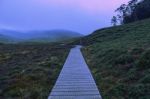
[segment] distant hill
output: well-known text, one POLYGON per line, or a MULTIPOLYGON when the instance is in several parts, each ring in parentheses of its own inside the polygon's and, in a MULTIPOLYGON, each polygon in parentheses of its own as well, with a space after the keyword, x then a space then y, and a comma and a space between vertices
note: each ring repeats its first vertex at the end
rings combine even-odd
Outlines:
POLYGON ((150 19, 139 21, 136 22, 124 25, 107 28, 97 30, 93 33, 87 36, 82 38, 82 44, 86 45, 82 50, 87 61, 94 75, 95 79, 100 91, 103 98, 104 99, 149 99, 150 97, 150 93, 149 95, 150 89, 150 19))
POLYGON ((12 38, 8 36, 0 34, 0 43, 11 42, 12 42, 12 38))
POLYGON ((66 40, 79 37, 84 36, 81 34, 76 32, 65 30, 57 30, 41 31, 34 31, 26 32, 22 32, 7 30, 1 30, 0 33, 2 35, 0 39, 1 40, 3 40, 5 37, 4 36, 9 36, 8 40, 10 40, 14 42, 54 42, 66 40))
POLYGON ((30 37, 33 37, 28 40, 30 41, 33 42, 31 41, 36 42, 42 42, 46 41, 49 42, 53 42, 67 40, 73 38, 75 38, 83 36, 83 35, 80 34, 75 32, 64 30, 51 30, 51 31, 37 32, 33 32, 33 35, 31 32, 32 36, 30 37), (34 36, 35 35, 37 36, 34 36))

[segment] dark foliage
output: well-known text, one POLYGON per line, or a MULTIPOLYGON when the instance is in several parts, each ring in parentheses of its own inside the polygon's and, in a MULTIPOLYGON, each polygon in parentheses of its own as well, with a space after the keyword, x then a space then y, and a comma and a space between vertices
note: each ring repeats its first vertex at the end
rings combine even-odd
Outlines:
POLYGON ((118 8, 117 9, 116 11, 120 13, 117 15, 118 19, 122 25, 123 24, 124 24, 140 20, 148 18, 150 18, 150 0, 139 0, 141 1, 137 0, 131 0, 127 5, 123 4, 118 8))

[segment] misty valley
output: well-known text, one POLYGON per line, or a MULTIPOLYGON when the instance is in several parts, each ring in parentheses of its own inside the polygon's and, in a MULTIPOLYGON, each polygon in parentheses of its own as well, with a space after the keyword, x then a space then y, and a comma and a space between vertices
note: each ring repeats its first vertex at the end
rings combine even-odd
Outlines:
POLYGON ((67 30, 63 30, 57 29, 59 30, 55 30, 39 31, 34 31, 26 32, 22 31, 6 30, 0 30, 0 42, 5 43, 17 43, 30 42, 28 43, 33 42, 38 42, 36 43, 40 42, 38 43, 43 42, 43 43, 46 42, 44 43, 51 42, 55 42, 62 41, 74 38, 82 37, 83 35, 79 33, 67 30))

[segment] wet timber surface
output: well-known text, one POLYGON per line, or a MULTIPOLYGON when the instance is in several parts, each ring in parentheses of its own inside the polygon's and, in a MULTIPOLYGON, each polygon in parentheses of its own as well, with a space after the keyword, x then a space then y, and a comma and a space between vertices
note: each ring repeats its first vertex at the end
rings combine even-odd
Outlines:
POLYGON ((57 80, 48 98, 49 99, 102 99, 98 89, 90 71, 88 67, 80 50, 81 46, 77 46, 74 48, 72 48, 65 63, 57 80))

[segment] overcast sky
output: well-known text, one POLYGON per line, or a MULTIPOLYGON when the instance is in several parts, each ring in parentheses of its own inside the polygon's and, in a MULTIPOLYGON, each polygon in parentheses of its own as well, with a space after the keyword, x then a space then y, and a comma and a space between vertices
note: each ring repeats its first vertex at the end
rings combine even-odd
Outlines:
POLYGON ((130 0, 0 0, 0 29, 4 29, 23 30, 27 31, 32 30, 44 30, 61 29, 65 29, 74 31, 85 34, 88 34, 97 29, 110 26, 110 22, 111 18, 114 14, 114 10, 120 5, 123 3, 126 3, 130 0))

